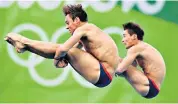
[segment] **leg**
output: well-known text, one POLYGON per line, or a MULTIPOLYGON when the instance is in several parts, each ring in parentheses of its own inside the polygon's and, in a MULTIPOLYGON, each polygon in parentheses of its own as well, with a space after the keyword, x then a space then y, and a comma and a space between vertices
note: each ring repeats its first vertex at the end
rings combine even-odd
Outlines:
POLYGON ((127 71, 123 73, 123 75, 125 78, 132 86, 140 95, 145 96, 148 94, 149 88, 149 83, 148 79, 144 74, 144 73, 139 70, 135 67, 130 65, 128 69, 129 70, 125 70, 127 71))
POLYGON ((53 59, 54 58, 57 47, 59 47, 59 44, 52 43, 50 42, 46 42, 33 40, 29 40, 23 43, 27 46, 26 47, 25 49, 31 52, 39 55, 43 57, 53 59))
POLYGON ((93 57, 93 56, 86 52, 77 48, 73 48, 69 50, 67 55, 67 59, 68 61, 74 69, 75 70, 88 81, 91 83, 95 84, 98 81, 100 72, 100 68, 98 60, 93 57))
POLYGON ((29 39, 18 34, 14 33, 9 33, 5 39, 8 42, 13 45, 14 45, 14 46, 18 52, 22 52, 22 50, 27 50, 31 52, 39 55, 46 58, 50 58, 53 59, 55 55, 56 50, 59 45, 60 44, 57 44, 49 42, 38 41, 29 39))

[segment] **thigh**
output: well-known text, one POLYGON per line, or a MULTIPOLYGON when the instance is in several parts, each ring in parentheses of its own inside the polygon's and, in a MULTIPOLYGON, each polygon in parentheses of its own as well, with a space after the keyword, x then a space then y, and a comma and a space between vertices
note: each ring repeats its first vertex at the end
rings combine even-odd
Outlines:
POLYGON ((148 93, 149 89, 149 82, 147 76, 140 70, 135 67, 130 65, 128 68, 128 69, 125 73, 124 75, 126 79, 127 81, 128 79, 128 82, 132 85, 135 90, 143 96, 144 96, 148 93))
POLYGON ((87 80, 90 82, 94 84, 98 81, 99 77, 100 71, 99 61, 94 57, 90 54, 80 49, 77 48, 73 48, 69 50, 67 55, 67 59, 68 61, 74 69, 75 70, 82 76, 87 80))

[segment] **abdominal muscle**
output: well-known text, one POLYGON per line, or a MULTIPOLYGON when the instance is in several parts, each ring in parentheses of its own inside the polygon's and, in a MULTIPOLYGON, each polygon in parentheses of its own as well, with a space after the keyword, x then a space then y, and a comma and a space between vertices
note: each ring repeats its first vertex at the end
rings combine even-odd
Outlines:
POLYGON ((100 47, 98 46, 97 48, 97 46, 89 48, 85 46, 84 46, 86 51, 89 53, 99 61, 99 63, 103 65, 103 66, 107 71, 108 72, 109 72, 111 76, 113 76, 115 71, 117 67, 117 65, 119 61, 117 54, 112 51, 112 49, 107 49, 104 47, 100 47))

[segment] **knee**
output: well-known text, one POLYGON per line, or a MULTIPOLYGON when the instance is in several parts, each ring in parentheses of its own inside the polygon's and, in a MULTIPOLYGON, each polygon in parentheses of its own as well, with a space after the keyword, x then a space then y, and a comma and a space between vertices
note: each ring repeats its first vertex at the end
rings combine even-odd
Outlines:
POLYGON ((70 56, 73 56, 71 55, 76 54, 78 49, 76 48, 72 48, 66 53, 70 56))
POLYGON ((148 94, 149 90, 149 86, 139 86, 141 87, 137 87, 135 88, 138 93, 142 96, 146 96, 148 94))
POLYGON ((71 48, 68 52, 68 54, 73 53, 75 52, 75 48, 71 48))
MULTIPOLYGON (((71 60, 75 60, 75 56, 76 54, 77 53, 75 48, 71 48, 67 53, 66 59, 69 61, 71 60)), ((79 53, 78 52, 78 54, 79 54, 79 53)))

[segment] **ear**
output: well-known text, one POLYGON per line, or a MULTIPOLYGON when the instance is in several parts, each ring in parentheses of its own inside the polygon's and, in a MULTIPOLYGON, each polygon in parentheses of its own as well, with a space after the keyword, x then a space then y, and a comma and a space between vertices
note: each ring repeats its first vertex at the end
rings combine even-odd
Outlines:
POLYGON ((77 17, 74 19, 74 23, 75 21, 78 25, 80 22, 80 21, 79 17, 77 17))
POLYGON ((133 38, 134 40, 138 39, 136 34, 133 34, 133 38))

